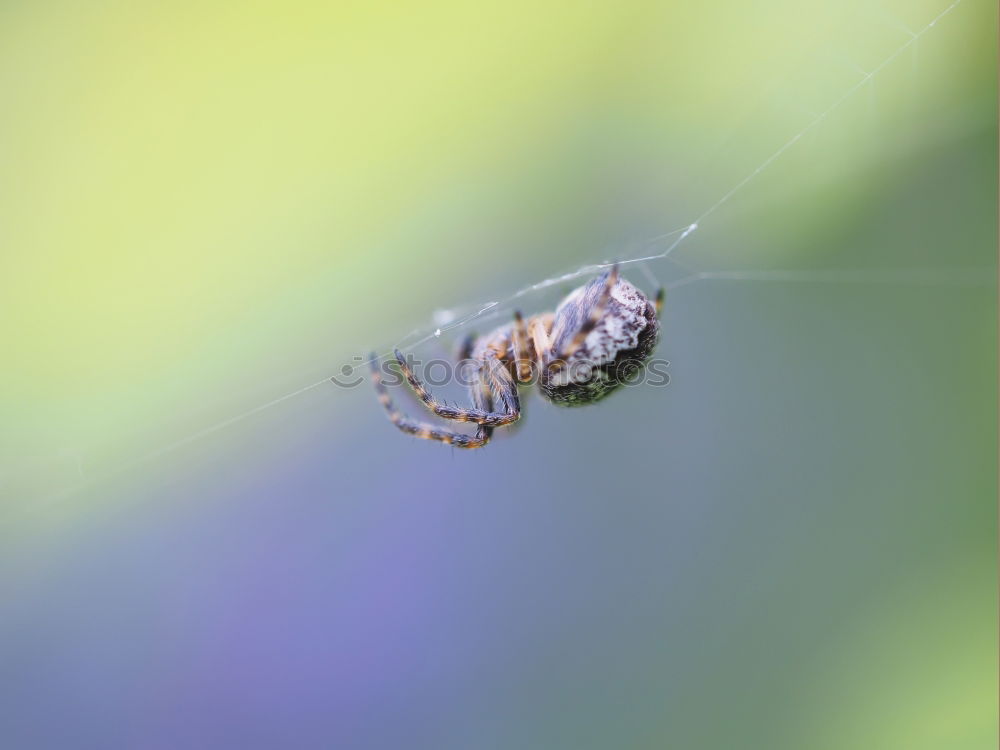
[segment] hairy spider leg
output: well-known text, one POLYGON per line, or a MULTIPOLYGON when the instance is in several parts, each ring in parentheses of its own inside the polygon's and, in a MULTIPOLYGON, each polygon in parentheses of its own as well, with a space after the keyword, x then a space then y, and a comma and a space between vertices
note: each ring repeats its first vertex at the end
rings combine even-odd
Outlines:
POLYGON ((553 346, 547 326, 540 316, 536 316, 533 320, 530 329, 530 335, 535 351, 535 358, 540 372, 544 372, 552 358, 553 352, 553 346))
POLYGON ((549 364, 547 371, 551 374, 559 371, 567 364, 567 360, 582 346, 587 337, 601 321, 611 296, 611 291, 618 280, 618 267, 616 263, 605 275, 603 285, 597 299, 591 308, 588 317, 580 326, 568 344, 563 347, 559 353, 557 358, 549 364))
POLYGON ((477 408, 466 408, 450 406, 435 399, 416 376, 400 351, 395 349, 394 354, 405 377, 421 401, 435 414, 443 418, 461 422, 468 422, 495 427, 510 424, 520 417, 520 406, 515 384, 510 375, 498 360, 494 352, 487 350, 481 366, 494 397, 503 404, 504 410, 499 411, 477 408))
POLYGON ((531 380, 531 362, 528 351, 528 333, 526 324, 520 311, 518 310, 513 313, 515 321, 512 331, 512 348, 515 365, 515 373, 518 383, 524 383, 531 380))
POLYGON ((458 358, 460 362, 471 358, 474 345, 476 341, 476 334, 471 332, 463 338, 458 351, 458 358))
MULTIPOLYGON (((373 384, 380 402, 385 409, 391 422, 401 431, 419 438, 435 440, 461 448, 468 449, 478 448, 488 444, 494 428, 486 425, 479 425, 474 436, 438 428, 434 425, 415 421, 409 418, 396 408, 383 382, 375 354, 371 354, 371 372, 373 384)), ((486 400, 487 396, 480 384, 476 383, 470 386, 474 401, 488 409, 490 405, 486 400)))

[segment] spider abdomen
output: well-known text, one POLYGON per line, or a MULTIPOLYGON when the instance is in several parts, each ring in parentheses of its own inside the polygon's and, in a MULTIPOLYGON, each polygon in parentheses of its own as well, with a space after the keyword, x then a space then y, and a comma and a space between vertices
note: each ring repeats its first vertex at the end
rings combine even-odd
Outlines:
MULTIPOLYGON (((620 277, 614 285, 595 325, 577 349, 566 357, 565 365, 539 382, 542 394, 555 404, 569 406, 589 404, 601 399, 636 376, 656 347, 659 331, 659 323, 655 305, 638 289, 620 277)), ((580 321, 592 314, 600 293, 599 279, 570 294, 557 308, 551 336, 557 349, 563 345, 567 336, 579 327, 580 321)))

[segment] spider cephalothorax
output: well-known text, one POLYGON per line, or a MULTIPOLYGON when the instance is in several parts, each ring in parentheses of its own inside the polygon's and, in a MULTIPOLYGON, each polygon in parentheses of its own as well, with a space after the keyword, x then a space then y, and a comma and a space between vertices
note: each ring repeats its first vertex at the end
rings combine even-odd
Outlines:
POLYGON ((433 398, 398 350, 394 353, 402 372, 417 395, 434 414, 446 419, 477 424, 476 433, 469 435, 413 421, 396 410, 381 379, 376 359, 372 357, 372 376, 377 393, 392 422, 403 432, 469 449, 487 444, 495 427, 511 424, 520 417, 518 385, 537 381, 541 394, 555 404, 570 406, 594 403, 633 378, 651 355, 658 338, 662 289, 653 301, 619 275, 615 265, 599 277, 569 294, 552 313, 540 313, 526 320, 516 311, 513 323, 499 327, 486 336, 466 340, 459 358, 473 360, 479 379, 469 387, 473 408, 452 407, 433 398))

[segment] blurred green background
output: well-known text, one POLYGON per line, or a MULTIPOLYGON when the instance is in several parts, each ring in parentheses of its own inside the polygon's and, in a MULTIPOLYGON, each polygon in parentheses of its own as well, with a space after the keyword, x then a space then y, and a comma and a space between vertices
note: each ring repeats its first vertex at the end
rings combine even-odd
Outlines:
MULTIPOLYGON (((964 0, 929 29, 944 3, 725 1, 471 4, 6 2, 0 8, 0 293, 5 367, 0 368, 0 513, 3 519, 0 740, 8 747, 93 746, 984 748, 996 746, 996 358, 996 5, 964 0), (387 349, 441 310, 495 300, 562 270, 665 250, 649 239, 691 223, 915 35, 915 40, 721 206, 652 273, 668 284, 698 271, 803 271, 813 281, 708 279, 678 287, 668 296, 660 355, 672 363, 669 389, 630 389, 591 409, 568 412, 529 399, 523 428, 470 456, 394 433, 369 390, 318 386, 233 423, 228 420, 328 377, 359 353, 387 349)), ((526 313, 553 307, 565 286, 521 300, 526 313)))

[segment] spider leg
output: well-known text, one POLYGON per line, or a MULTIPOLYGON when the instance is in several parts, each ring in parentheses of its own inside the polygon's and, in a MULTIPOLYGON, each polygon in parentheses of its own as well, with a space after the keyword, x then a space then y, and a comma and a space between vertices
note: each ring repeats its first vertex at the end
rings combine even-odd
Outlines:
POLYGON ((544 372, 553 354, 553 345, 546 326, 540 318, 536 317, 531 327, 530 334, 534 348, 536 361, 539 368, 539 372, 544 372))
POLYGON ((459 361, 470 359, 472 354, 472 351, 476 341, 476 335, 473 333, 469 333, 463 338, 457 355, 459 361))
POLYGON ((528 352, 528 333, 526 324, 519 310, 514 313, 515 321, 512 334, 512 345, 516 377, 519 383, 528 382, 531 378, 531 363, 528 352))
POLYGON ((503 377, 513 385, 511 377, 503 368, 494 355, 488 356, 484 363, 487 369, 487 378, 494 395, 499 397, 504 404, 505 411, 496 411, 477 408, 464 408, 447 405, 434 398, 414 373, 400 351, 395 350, 395 356, 404 375, 418 397, 435 414, 443 418, 461 422, 469 422, 494 427, 506 425, 516 421, 520 413, 519 404, 515 386, 512 392, 508 392, 503 377), (503 376, 498 373, 503 370, 503 376))
MULTIPOLYGON (((475 435, 469 435, 439 428, 431 424, 414 421, 405 415, 395 407, 381 378, 381 374, 374 353, 371 362, 372 381, 380 402, 385 409, 391 422, 402 432, 424 439, 431 439, 466 449, 478 448, 488 444, 494 428, 483 424, 478 425, 475 435)), ((481 404, 487 409, 490 405, 487 394, 483 390, 480 383, 472 384, 474 402, 481 404)))
POLYGON ((604 313, 611 295, 611 291, 618 279, 618 265, 614 264, 605 277, 604 284, 600 291, 597 299, 591 308, 588 317, 580 326, 569 342, 562 347, 557 356, 548 366, 549 373, 557 372, 567 364, 567 360, 582 346, 587 337, 599 323, 604 313))
POLYGON ((496 356, 489 356, 484 361, 484 369, 481 373, 491 393, 493 413, 500 413, 506 416, 505 424, 510 424, 518 420, 521 412, 517 384, 501 361, 496 356), (501 408, 497 412, 496 405, 498 401, 501 408))
POLYGON ((657 288, 655 296, 655 302, 654 302, 656 313, 658 320, 661 316, 665 294, 665 289, 661 286, 657 288))

